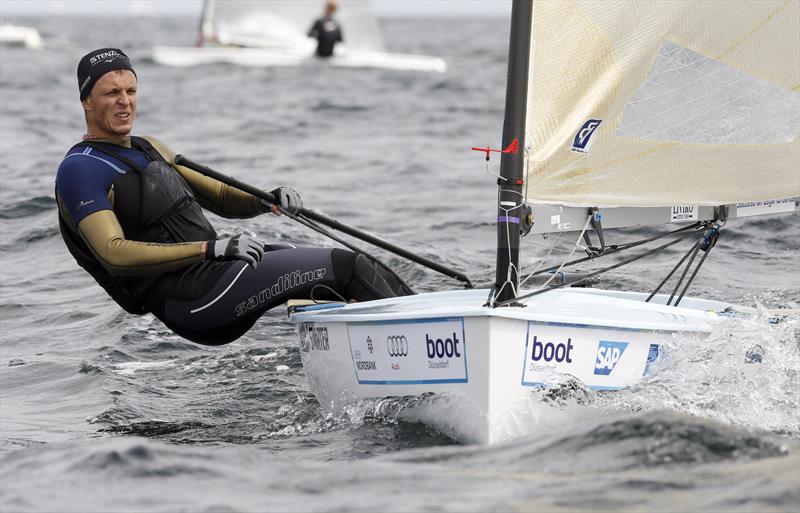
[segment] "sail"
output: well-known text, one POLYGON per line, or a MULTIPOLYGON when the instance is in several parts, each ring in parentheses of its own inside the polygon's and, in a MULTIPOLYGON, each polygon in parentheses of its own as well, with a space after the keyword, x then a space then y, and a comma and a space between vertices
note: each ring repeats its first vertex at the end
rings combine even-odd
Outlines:
POLYGON ((641 2, 618 1, 546 0, 534 2, 525 141, 525 164, 528 202, 583 206, 625 206, 656 207, 686 204, 708 206, 800 196, 800 0, 704 0, 641 2))
MULTIPOLYGON (((226 44, 250 47, 269 47, 312 52, 316 44, 306 36, 314 20, 322 16, 325 0, 206 0, 202 25, 204 39, 226 44)), ((378 24, 370 1, 364 0, 340 1, 335 16, 342 28, 344 43, 347 48, 363 51, 384 51, 378 24)))

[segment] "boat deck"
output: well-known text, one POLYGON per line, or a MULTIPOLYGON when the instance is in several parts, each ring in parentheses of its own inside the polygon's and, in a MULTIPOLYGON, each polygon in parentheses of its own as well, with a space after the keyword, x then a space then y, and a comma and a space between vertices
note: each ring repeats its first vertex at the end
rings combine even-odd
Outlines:
POLYGON ((525 300, 525 306, 493 308, 483 306, 489 294, 488 289, 480 289, 438 292, 352 304, 336 303, 297 308, 292 314, 293 320, 299 322, 368 322, 451 317, 494 317, 520 319, 543 324, 583 326, 587 325, 623 329, 662 331, 708 331, 721 317, 717 314, 734 305, 718 301, 688 298, 684 298, 679 307, 665 305, 668 296, 658 295, 651 302, 644 302, 648 294, 587 288, 566 288, 551 291, 525 300))

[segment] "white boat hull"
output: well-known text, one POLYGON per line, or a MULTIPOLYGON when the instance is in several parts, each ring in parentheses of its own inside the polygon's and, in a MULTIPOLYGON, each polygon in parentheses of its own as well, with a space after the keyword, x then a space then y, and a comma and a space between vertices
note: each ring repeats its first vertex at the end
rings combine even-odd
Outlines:
POLYGON ((336 413, 364 399, 435 395, 436 402, 414 408, 410 419, 424 422, 460 441, 489 444, 517 436, 530 411, 531 391, 561 382, 566 377, 575 378, 595 390, 619 390, 640 381, 665 344, 675 343, 675 336, 708 332, 723 318, 715 314, 730 305, 715 301, 685 299, 681 308, 643 302, 646 295, 589 289, 560 289, 532 298, 524 308, 483 308, 488 292, 481 290, 434 293, 293 313, 291 319, 298 323, 303 364, 312 389, 322 405, 336 413))
POLYGON ((35 49, 41 48, 43 45, 39 32, 34 28, 14 25, 0 25, 0 46, 7 47, 21 47, 35 49))
POLYGON ((153 48, 153 58, 156 63, 169 66, 191 66, 215 63, 227 63, 236 65, 257 67, 310 65, 323 63, 332 66, 354 68, 371 68, 444 73, 446 69, 446 63, 440 58, 428 56, 379 52, 357 51, 343 51, 328 59, 319 59, 305 51, 296 51, 278 48, 209 47, 170 47, 162 46, 153 48))

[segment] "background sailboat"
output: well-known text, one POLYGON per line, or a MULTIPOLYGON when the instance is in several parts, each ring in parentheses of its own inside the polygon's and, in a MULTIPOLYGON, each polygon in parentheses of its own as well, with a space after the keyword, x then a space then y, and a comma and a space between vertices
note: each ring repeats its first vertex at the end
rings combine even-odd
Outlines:
POLYGON ((43 43, 40 34, 35 28, 31 27, 15 25, 4 23, 0 25, 0 46, 9 47, 18 47, 38 49, 42 47, 43 43))
MULTIPOLYGON (((715 243, 727 218, 796 210, 800 186, 800 32, 798 2, 672 2, 655 5, 606 1, 516 2, 513 9, 498 207, 497 272, 493 289, 434 293, 358 304, 295 309, 291 319, 298 322, 304 368, 319 402, 337 411, 363 398, 407 397, 411 419, 426 422, 460 440, 492 443, 515 435, 527 414, 531 388, 568 383, 600 390, 614 390, 633 385, 648 373, 665 345, 690 343, 693 336, 716 330, 742 309, 724 302, 685 297, 686 290, 715 243), (666 279, 651 294, 568 287, 568 279, 528 292, 520 290, 519 234, 580 231, 576 244, 589 254, 581 262, 632 249, 640 244, 610 245, 606 228, 656 223, 687 223, 663 236, 672 240, 651 252, 689 239, 693 245, 667 278, 685 265, 671 294, 658 294, 666 279)), ((569 262, 545 270, 563 270, 569 262)))
MULTIPOLYGON (((265 1, 231 0, 222 1, 206 0, 203 7, 196 48, 158 46, 153 49, 153 59, 162 65, 187 66, 218 62, 224 62, 247 66, 287 66, 318 62, 314 57, 316 42, 306 35, 313 21, 322 14, 325 2, 321 0, 304 1, 278 0, 265 1)), ((335 15, 343 28, 344 42, 336 46, 334 56, 324 61, 336 66, 360 68, 364 67, 433 72, 445 72, 447 63, 436 57, 386 52, 377 21, 370 1, 342 1, 335 15)))

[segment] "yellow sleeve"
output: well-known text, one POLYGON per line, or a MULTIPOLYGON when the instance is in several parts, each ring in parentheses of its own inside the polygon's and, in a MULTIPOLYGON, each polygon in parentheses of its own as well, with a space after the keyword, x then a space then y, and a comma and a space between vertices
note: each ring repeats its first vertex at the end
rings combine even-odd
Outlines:
POLYGON ((264 213, 270 210, 261 205, 257 197, 183 166, 174 165, 175 153, 169 148, 158 140, 151 137, 145 137, 153 146, 180 174, 192 189, 200 206, 218 215, 228 218, 250 218, 264 213))
POLYGON ((203 242, 171 243, 173 244, 143 242, 127 240, 116 216, 112 210, 101 210, 87 216, 78 223, 77 229, 97 259, 110 274, 116 276, 161 274, 204 261, 203 242))

